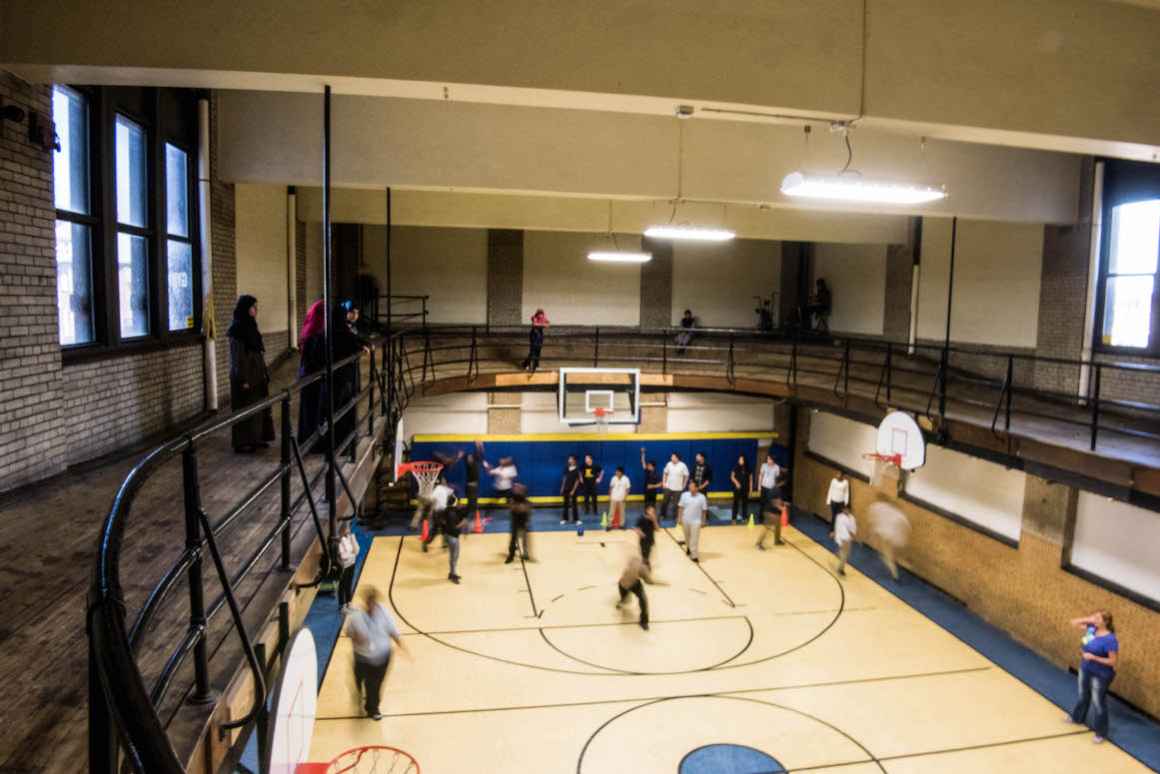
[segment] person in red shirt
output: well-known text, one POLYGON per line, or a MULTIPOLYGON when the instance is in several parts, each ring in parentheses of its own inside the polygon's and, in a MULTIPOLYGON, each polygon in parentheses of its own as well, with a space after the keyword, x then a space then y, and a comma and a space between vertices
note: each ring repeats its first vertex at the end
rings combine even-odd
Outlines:
POLYGON ((521 368, 533 373, 537 370, 539 363, 541 350, 543 345, 545 329, 551 325, 544 311, 541 307, 531 316, 531 328, 529 334, 529 350, 528 355, 522 363, 521 368))

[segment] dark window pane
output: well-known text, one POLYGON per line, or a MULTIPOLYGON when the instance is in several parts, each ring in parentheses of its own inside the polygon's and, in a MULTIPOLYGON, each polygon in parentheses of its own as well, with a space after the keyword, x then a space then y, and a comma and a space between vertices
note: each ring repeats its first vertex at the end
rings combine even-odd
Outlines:
POLYGON ((188 176, 188 158, 186 152, 172 145, 166 144, 166 168, 167 226, 169 234, 185 237, 189 237, 188 176))
POLYGON ((55 199, 56 208, 82 214, 89 214, 88 141, 88 112, 85 98, 70 89, 62 87, 53 87, 53 118, 60 143, 60 150, 54 153, 53 164, 55 199))
POLYGON ((1103 340, 1106 345, 1127 347, 1147 347, 1149 343, 1151 319, 1151 305, 1155 276, 1144 276, 1107 277, 1103 327, 1103 340))
POLYGON ((174 331, 191 329, 194 325, 192 267, 192 246, 188 243, 173 240, 169 240, 167 248, 168 258, 168 302, 169 306, 168 319, 169 330, 174 331))
POLYGON ((84 344, 94 341, 92 317, 92 290, 90 229, 85 225, 58 220, 56 224, 57 288, 58 298, 59 340, 62 345, 84 344))
POLYGON ((149 323, 147 256, 147 244, 145 238, 123 233, 118 233, 118 279, 121 337, 126 338, 148 335, 149 323))
POLYGON ((138 125, 123 116, 118 115, 116 119, 115 141, 116 165, 117 218, 120 223, 145 228, 148 222, 147 193, 146 140, 145 131, 138 125))
POLYGON ((1146 200, 1120 205, 1112 209, 1111 228, 1111 241, 1108 274, 1155 274, 1160 253, 1160 200, 1146 200))

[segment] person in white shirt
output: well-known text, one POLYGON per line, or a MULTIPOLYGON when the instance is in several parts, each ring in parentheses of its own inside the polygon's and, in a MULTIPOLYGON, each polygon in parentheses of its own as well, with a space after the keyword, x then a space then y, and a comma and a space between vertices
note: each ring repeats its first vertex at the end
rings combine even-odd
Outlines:
POLYGON ((510 501, 512 487, 518 476, 518 471, 513 459, 509 457, 501 457, 497 466, 493 467, 484 459, 483 463, 484 467, 493 479, 493 487, 499 496, 510 501))
POLYGON ((609 485, 610 515, 609 528, 623 528, 626 524, 626 501, 631 488, 630 479, 626 476, 622 467, 617 467, 609 485))
POLYGON ((766 454, 766 458, 759 472, 759 482, 761 494, 761 507, 763 513, 775 511, 780 512, 783 502, 783 497, 781 488, 784 474, 790 471, 782 468, 776 463, 772 452, 766 454))
POLYGON ((343 522, 340 531, 340 538, 337 546, 339 563, 341 570, 338 592, 339 603, 343 611, 347 610, 352 597, 352 588, 354 571, 360 549, 357 539, 350 530, 350 522, 343 522))
POLYGON ((685 539, 686 553, 695 563, 699 563, 699 534, 706 517, 708 509, 708 504, 704 495, 700 493, 696 482, 690 482, 688 491, 681 495, 678 510, 678 516, 685 539))
POLYGON ((364 698, 364 707, 368 717, 379 721, 382 717, 379 708, 382 685, 390 663, 393 645, 407 651, 392 616, 380 602, 379 593, 375 587, 369 585, 363 592, 364 609, 351 609, 347 615, 345 630, 352 642, 354 653, 354 671, 356 687, 364 698))
POLYGON ((678 454, 673 452, 663 471, 662 485, 664 490, 664 496, 660 516, 661 521, 668 518, 678 505, 678 500, 684 491, 689 478, 689 470, 678 454))
POLYGON ((835 476, 830 482, 827 497, 827 501, 831 514, 831 535, 838 514, 850 504, 850 484, 843 471, 838 470, 835 476))
POLYGON ((835 539, 838 549, 839 562, 836 574, 844 576, 846 566, 857 531, 857 526, 855 518, 849 510, 845 508, 838 513, 835 523, 835 539))
POLYGON ((904 513, 896 507, 884 501, 877 501, 867 506, 866 511, 870 525, 870 531, 877 536, 880 557, 896 582, 899 578, 896 555, 907 546, 911 530, 910 524, 904 513))
POLYGON ((438 482, 432 491, 429 510, 431 514, 431 522, 427 538, 422 544, 422 550, 426 553, 428 544, 434 540, 436 531, 443 533, 443 546, 447 546, 446 534, 443 530, 443 526, 448 513, 448 509, 456 503, 454 491, 444 478, 440 478, 438 482))

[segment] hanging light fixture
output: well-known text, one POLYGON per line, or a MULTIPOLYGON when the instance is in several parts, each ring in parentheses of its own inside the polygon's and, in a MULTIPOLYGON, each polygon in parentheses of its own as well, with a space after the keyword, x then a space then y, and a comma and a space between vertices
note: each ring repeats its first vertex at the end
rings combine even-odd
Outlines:
MULTIPOLYGON (((903 205, 912 204, 921 204, 942 199, 947 196, 945 188, 912 183, 865 178, 857 170, 850 170, 853 154, 849 133, 851 126, 848 122, 835 122, 831 127, 831 131, 841 134, 847 150, 847 160, 841 171, 832 175, 822 175, 799 171, 792 172, 784 177, 779 190, 789 197, 850 202, 903 205)), ((805 128, 806 146, 808 152, 809 125, 805 128)))
POLYGON ((637 251, 620 251, 616 240, 616 236, 613 226, 613 203, 611 198, 608 203, 608 221, 607 232, 612 244, 612 250, 595 250, 587 252, 588 261, 610 263, 642 264, 651 261, 652 253, 637 251))

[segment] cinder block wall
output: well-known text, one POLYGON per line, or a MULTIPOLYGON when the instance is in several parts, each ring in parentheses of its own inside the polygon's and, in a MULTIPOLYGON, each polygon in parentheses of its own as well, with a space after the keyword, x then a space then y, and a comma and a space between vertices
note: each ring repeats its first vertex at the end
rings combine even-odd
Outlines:
MULTIPOLYGON (((53 191, 51 154, 28 143, 26 124, 3 120, 0 124, 0 397, 0 491, 62 471, 65 463, 64 438, 61 431, 61 362, 58 332, 53 191)), ((0 72, 0 100, 46 116, 51 115, 51 96, 48 87, 30 85, 5 72, 0 72)))
MULTIPOLYGON (((1160 641, 1160 616, 1150 610, 1061 569, 1067 523, 1074 520, 1076 490, 1028 474, 1022 517, 1022 533, 1018 548, 1013 548, 990 537, 903 500, 885 495, 851 475, 851 505, 856 517, 874 500, 886 500, 904 512, 912 525, 910 545, 900 561, 909 570, 961 600, 977 614, 1061 667, 1075 667, 1078 662, 1078 633, 1066 624, 1070 619, 1102 608, 1113 611, 1125 654, 1112 690, 1154 716, 1160 715, 1160 651, 1150 645, 1160 641)), ((824 497, 835 469, 806 454, 811 411, 799 408, 797 446, 793 465, 795 506, 829 519, 824 497)), ((869 535, 867 543, 874 547, 875 539, 869 535)))

